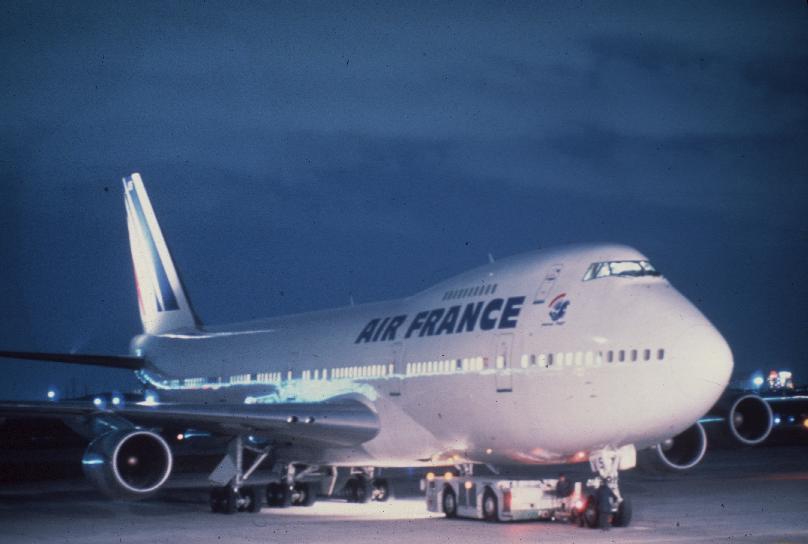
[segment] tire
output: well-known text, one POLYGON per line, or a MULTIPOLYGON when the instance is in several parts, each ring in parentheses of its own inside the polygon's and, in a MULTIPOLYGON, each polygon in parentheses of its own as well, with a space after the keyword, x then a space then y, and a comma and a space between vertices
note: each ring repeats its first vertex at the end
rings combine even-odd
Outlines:
POLYGON ((370 494, 367 483, 363 478, 350 478, 346 484, 345 489, 348 500, 348 502, 359 503, 366 503, 370 498, 370 494))
POLYGON ((310 483, 298 483, 294 485, 295 496, 291 504, 294 506, 312 506, 316 501, 316 495, 314 490, 314 486, 310 483))
POLYGON ((223 513, 224 507, 224 494, 222 488, 215 487, 210 490, 210 505, 212 513, 223 513))
POLYGON ((483 517, 486 521, 493 522, 499 521, 498 506, 497 498, 494 492, 489 487, 484 492, 482 505, 483 513, 483 517))
POLYGON ((260 512, 262 504, 262 499, 261 495, 255 487, 244 487, 239 490, 239 495, 241 504, 238 508, 238 512, 244 512, 255 513, 260 512))
POLYGON ((624 498, 619 505, 617 512, 613 515, 612 524, 615 527, 627 527, 630 525, 632 517, 632 506, 631 502, 628 498, 624 498))
POLYGON ((599 514, 597 502, 594 496, 590 496, 587 500, 587 504, 582 516, 583 521, 587 528, 596 528, 598 525, 598 520, 599 514))
POLYGON ((279 482, 272 482, 266 486, 266 492, 267 506, 277 508, 282 508, 290 506, 291 494, 288 486, 279 482))
POLYGON ((228 486, 223 489, 223 496, 224 494, 222 513, 230 515, 236 513, 238 510, 238 501, 239 497, 238 493, 232 487, 228 486))
POLYGON ((456 496, 452 488, 448 484, 444 488, 442 499, 442 508, 443 512, 447 518, 455 518, 457 515, 457 501, 456 496))
POLYGON ((378 502, 386 502, 390 497, 390 486, 389 482, 385 479, 378 478, 373 480, 372 484, 371 499, 378 502))

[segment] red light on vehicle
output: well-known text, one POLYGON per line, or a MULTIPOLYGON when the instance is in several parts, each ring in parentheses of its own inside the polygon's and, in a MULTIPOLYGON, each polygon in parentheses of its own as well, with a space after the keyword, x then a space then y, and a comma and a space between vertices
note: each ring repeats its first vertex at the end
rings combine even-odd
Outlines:
POLYGON ((503 512, 511 512, 512 495, 510 491, 506 491, 504 492, 503 493, 503 512))
POLYGON ((584 510, 586 505, 584 501, 581 499, 577 499, 573 504, 573 508, 579 512, 584 510))

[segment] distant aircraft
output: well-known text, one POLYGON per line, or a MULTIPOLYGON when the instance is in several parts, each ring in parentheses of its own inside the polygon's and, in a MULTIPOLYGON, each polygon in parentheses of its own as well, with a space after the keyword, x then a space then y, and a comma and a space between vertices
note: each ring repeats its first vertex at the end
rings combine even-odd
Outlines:
MULTIPOLYGON (((385 499, 389 484, 374 471, 380 467, 451 466, 575 463, 588 460, 619 496, 618 470, 634 467, 639 449, 653 462, 676 470, 698 464, 707 445, 700 420, 721 397, 734 365, 729 345, 700 311, 657 272, 644 255, 629 247, 608 244, 580 245, 533 252, 498 260, 443 281, 408 298, 216 327, 201 325, 182 285, 140 176, 133 174, 122 181, 143 334, 133 337, 127 357, 2 351, 1 356, 132 369, 145 388, 138 402, 118 396, 84 401, 0 402, 0 416, 60 417, 91 440, 82 463, 87 477, 111 497, 145 497, 161 488, 172 473, 172 440, 165 429, 186 428, 229 438, 228 452, 210 476, 213 511, 255 511, 263 505, 312 504, 314 480, 336 475, 336 467, 351 467, 347 488, 353 500, 385 499), (279 480, 264 487, 250 484, 255 469, 265 463, 278 468, 279 480)), ((744 414, 758 410, 755 399, 731 399, 716 418, 749 444, 759 440, 758 429, 744 429, 744 414)))

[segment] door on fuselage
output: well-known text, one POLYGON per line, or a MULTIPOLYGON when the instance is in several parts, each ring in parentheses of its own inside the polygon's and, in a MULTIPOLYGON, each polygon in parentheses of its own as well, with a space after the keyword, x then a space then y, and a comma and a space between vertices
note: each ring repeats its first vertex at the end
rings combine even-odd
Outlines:
POLYGON ((555 264, 550 267, 545 274, 544 278, 538 289, 534 298, 533 304, 541 304, 549 300, 554 288, 563 268, 563 264, 555 264))
POLYGON ((403 379, 405 372, 403 356, 403 342, 396 342, 391 345, 391 354, 390 361, 388 365, 388 372, 390 383, 389 396, 400 396, 402 391, 403 379))
POLYGON ((511 370, 513 367, 513 334, 509 333, 503 333, 495 335, 494 363, 496 387, 496 392, 511 392, 513 388, 513 379, 511 370))

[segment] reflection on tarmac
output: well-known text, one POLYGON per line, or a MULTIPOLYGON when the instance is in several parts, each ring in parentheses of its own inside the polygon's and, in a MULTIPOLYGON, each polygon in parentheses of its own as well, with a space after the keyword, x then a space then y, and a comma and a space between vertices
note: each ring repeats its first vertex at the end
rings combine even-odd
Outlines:
MULTIPOLYGON (((765 542, 808 542, 808 461, 804 447, 712 451, 702 466, 685 475, 649 476, 634 471, 624 474, 624 491, 631 496, 635 509, 633 526, 604 533, 555 522, 531 522, 496 524, 467 520, 449 520, 427 512, 422 498, 412 493, 386 503, 352 504, 340 501, 321 501, 313 506, 282 509, 265 508, 258 514, 221 515, 209 513, 205 492, 183 490, 167 493, 158 499, 135 503, 105 501, 92 491, 42 490, 26 493, 8 488, 0 490, 0 543, 58 543, 105 544, 114 542, 143 544, 193 542, 199 544, 228 542, 243 543, 265 542, 296 543, 323 542, 329 544, 375 542, 410 544, 423 542, 489 544, 496 542, 765 542)), ((565 470, 569 474, 582 470, 584 466, 565 470)))

